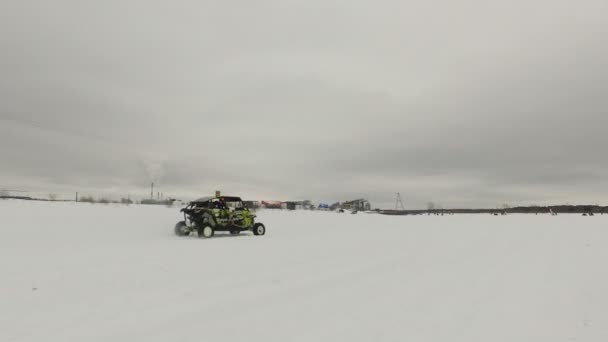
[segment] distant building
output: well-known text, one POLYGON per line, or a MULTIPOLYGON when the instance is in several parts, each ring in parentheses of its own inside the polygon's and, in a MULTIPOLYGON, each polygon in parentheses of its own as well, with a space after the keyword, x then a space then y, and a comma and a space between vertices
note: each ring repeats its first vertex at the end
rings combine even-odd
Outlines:
POLYGON ((342 203, 340 207, 343 209, 361 211, 367 211, 371 210, 371 206, 370 202, 365 199, 357 199, 355 200, 347 201, 342 203))
POLYGON ((314 206, 311 200, 305 200, 303 201, 290 201, 282 202, 282 207, 283 209, 292 210, 310 210, 314 209, 314 206))

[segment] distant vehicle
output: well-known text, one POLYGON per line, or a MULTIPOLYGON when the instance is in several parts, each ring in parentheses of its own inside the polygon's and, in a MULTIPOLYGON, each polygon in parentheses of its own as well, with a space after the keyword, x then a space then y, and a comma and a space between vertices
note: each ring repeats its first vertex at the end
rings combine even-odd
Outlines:
POLYGON ((237 235, 244 231, 252 231, 254 235, 265 235, 265 226, 261 223, 255 223, 255 215, 246 208, 240 197, 226 196, 216 196, 212 197, 205 197, 191 202, 184 208, 180 210, 184 215, 184 220, 177 223, 174 229, 175 234, 179 236, 185 236, 196 231, 199 237, 208 238, 213 237, 216 231, 225 231, 229 232, 233 235, 237 235))
POLYGON ((268 209, 282 209, 282 203, 279 201, 262 201, 261 204, 262 207, 268 209))

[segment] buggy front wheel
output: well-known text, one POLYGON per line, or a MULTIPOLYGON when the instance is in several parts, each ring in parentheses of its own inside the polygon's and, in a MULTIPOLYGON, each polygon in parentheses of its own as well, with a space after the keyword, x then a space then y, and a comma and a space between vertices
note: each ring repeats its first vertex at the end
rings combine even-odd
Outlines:
POLYGON ((214 236, 214 230, 211 226, 207 225, 204 226, 198 229, 198 236, 201 237, 206 238, 210 238, 214 236))
POLYGON ((258 236, 265 235, 265 227, 264 225, 260 223, 256 223, 253 227, 253 231, 254 235, 258 236))
POLYGON ((184 236, 189 235, 188 227, 184 221, 179 221, 175 226, 174 231, 177 236, 184 236))

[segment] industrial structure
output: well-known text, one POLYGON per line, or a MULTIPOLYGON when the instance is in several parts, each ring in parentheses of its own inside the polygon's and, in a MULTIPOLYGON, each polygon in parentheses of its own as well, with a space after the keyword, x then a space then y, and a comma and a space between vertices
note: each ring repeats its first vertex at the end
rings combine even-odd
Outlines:
POLYGON ((367 211, 371 210, 371 205, 369 201, 365 199, 358 199, 354 200, 348 201, 342 203, 339 208, 346 210, 363 211, 367 211))

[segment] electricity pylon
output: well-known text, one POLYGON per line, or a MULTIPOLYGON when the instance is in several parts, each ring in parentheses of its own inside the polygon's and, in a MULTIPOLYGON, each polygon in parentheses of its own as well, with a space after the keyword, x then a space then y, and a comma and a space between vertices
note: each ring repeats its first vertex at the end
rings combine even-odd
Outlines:
POLYGON ((405 210, 402 199, 400 193, 397 193, 396 196, 396 201, 395 210, 397 210, 402 209, 400 210, 405 210))

